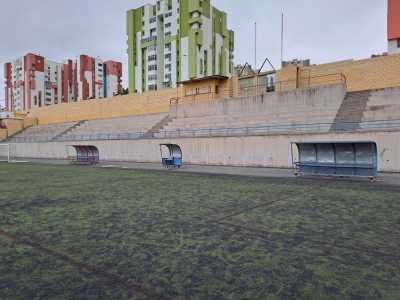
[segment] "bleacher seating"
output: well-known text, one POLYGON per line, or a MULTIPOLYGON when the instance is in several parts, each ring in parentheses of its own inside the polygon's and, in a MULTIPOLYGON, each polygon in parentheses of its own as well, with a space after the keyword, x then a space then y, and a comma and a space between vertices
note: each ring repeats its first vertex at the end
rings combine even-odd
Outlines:
POLYGON ((385 90, 380 90, 372 92, 368 100, 366 108, 363 114, 362 121, 368 121, 391 120, 400 120, 400 89, 387 89, 385 90))
POLYGON ((325 133, 332 132, 364 130, 400 129, 400 88, 346 93, 342 85, 332 86, 277 93, 254 97, 240 97, 210 101, 190 102, 180 103, 171 107, 170 113, 161 113, 136 116, 98 119, 76 122, 51 125, 44 125, 32 127, 13 137, 9 141, 60 141, 99 140, 178 137, 280 134, 305 133, 325 133))
POLYGON ((23 141, 34 142, 38 142, 51 141, 60 135, 78 124, 78 122, 69 122, 65 123, 46 125, 41 125, 30 127, 19 133, 13 136, 8 139, 9 142, 19 142, 23 141))
POLYGON ((378 129, 387 129, 400 128, 400 90, 395 88, 391 89, 376 90, 357 92, 352 92, 347 94, 338 112, 333 125, 330 131, 348 131, 378 129))
POLYGON ((295 92, 273 93, 257 97, 241 97, 206 103, 183 104, 177 107, 177 118, 168 124, 157 136, 159 137, 190 136, 245 134, 262 134, 307 131, 328 131, 343 101, 345 94, 342 86, 338 85, 316 89, 300 90, 295 92))
POLYGON ((169 116, 166 112, 159 114, 155 114, 140 116, 102 119, 86 121, 59 138, 61 140, 100 139, 107 138, 111 139, 120 137, 131 138, 136 138, 145 134, 155 126, 169 116))

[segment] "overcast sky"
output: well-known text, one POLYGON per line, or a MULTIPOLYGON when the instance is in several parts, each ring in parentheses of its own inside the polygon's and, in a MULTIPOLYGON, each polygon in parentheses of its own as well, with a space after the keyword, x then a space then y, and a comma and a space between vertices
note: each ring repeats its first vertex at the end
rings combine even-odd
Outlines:
MULTIPOLYGON (((258 23, 258 65, 268 56, 277 67, 280 60, 280 34, 281 12, 285 13, 285 42, 284 59, 303 58, 310 58, 313 63, 321 63, 347 59, 367 58, 371 55, 387 51, 386 32, 387 0, 212 0, 213 5, 227 12, 229 27, 234 30, 236 35, 235 52, 235 64, 247 62, 254 64, 254 22, 258 23)), ((124 65, 124 83, 127 79, 126 28, 126 10, 148 3, 154 4, 156 0, 70 0, 66 1, 42 0, 0 0, 0 7, 0 77, 3 79, 3 64, 31 52, 40 54, 51 60, 62 61, 67 58, 74 58, 80 54, 86 54, 103 58, 122 61, 124 65)), ((3 80, 0 82, 0 105, 4 95, 3 80)))

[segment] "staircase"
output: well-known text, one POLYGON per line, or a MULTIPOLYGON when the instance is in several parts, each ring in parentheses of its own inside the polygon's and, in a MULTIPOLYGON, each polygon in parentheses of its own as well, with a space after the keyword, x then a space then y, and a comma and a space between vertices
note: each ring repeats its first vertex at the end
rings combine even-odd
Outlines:
POLYGON ((70 127, 64 131, 57 135, 52 139, 52 141, 56 141, 65 135, 69 133, 80 126, 86 122, 87 122, 87 120, 83 120, 81 121, 80 121, 74 125, 70 127))
POLYGON ((330 129, 331 132, 340 131, 352 131, 360 129, 360 122, 362 121, 363 115, 367 107, 367 104, 369 100, 370 91, 363 91, 361 92, 355 92, 347 93, 345 98, 342 103, 337 113, 333 124, 330 129))
POLYGON ((143 135, 142 138, 153 138, 155 133, 159 132, 171 122, 172 122, 174 118, 169 115, 167 115, 167 116, 156 124, 143 135))

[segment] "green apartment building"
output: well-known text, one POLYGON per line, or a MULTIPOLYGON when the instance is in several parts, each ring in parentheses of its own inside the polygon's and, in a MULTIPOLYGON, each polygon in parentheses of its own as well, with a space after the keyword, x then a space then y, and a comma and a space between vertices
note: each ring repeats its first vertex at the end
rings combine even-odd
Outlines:
POLYGON ((157 90, 169 87, 176 87, 177 83, 216 75, 230 77, 233 71, 234 32, 227 29, 227 17, 226 13, 212 7, 209 0, 160 0, 154 5, 147 5, 128 11, 127 16, 128 52, 129 60, 129 91, 139 93, 150 90, 157 90))

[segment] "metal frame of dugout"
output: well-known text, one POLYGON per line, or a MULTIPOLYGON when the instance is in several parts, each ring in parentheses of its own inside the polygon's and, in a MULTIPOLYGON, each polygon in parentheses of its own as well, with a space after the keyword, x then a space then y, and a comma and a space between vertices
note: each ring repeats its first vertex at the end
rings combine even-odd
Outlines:
POLYGON ((352 177, 367 177, 371 179, 376 178, 378 171, 377 150, 377 146, 375 142, 367 141, 356 142, 348 141, 343 142, 299 142, 291 143, 292 162, 296 169, 296 175, 312 175, 329 176, 352 177), (299 161, 293 162, 293 144, 297 145, 299 161))
POLYGON ((79 164, 84 164, 91 165, 99 163, 99 151, 97 147, 90 145, 70 145, 75 149, 76 155, 71 157, 70 158, 72 163, 79 164))
POLYGON ((166 168, 180 168, 182 165, 182 151, 179 145, 173 144, 160 144, 160 149, 161 159, 162 165, 166 168))

